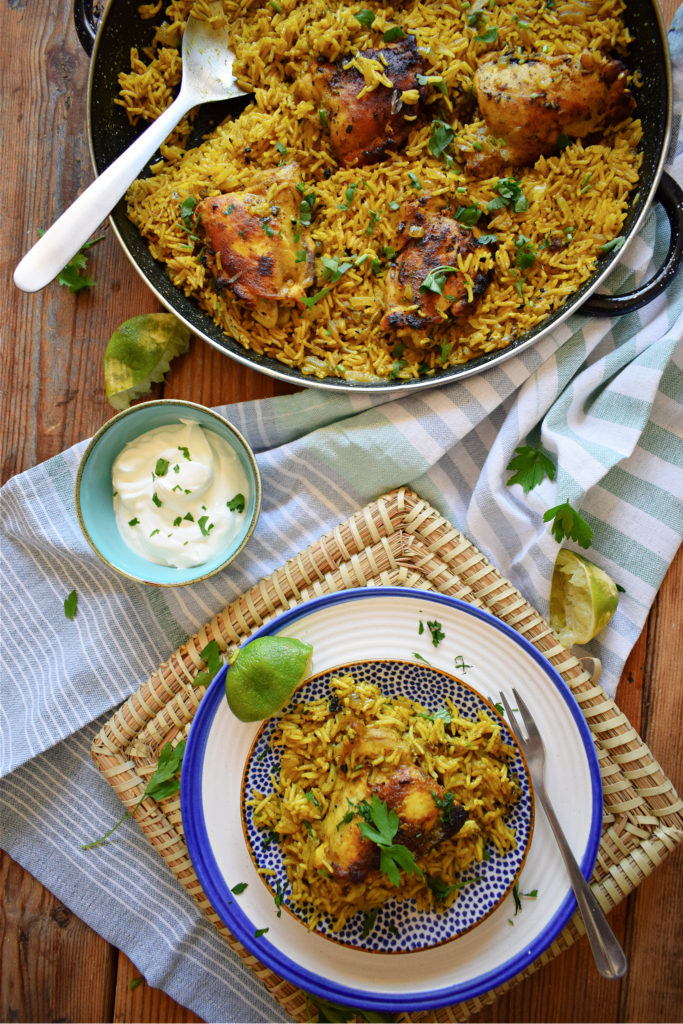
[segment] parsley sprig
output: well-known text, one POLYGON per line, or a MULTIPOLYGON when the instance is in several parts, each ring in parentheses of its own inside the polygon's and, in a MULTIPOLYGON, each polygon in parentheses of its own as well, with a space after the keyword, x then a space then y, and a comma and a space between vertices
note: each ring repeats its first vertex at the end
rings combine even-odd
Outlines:
POLYGON ((60 272, 57 279, 59 284, 68 287, 72 293, 77 293, 84 289, 95 286, 95 279, 86 273, 88 258, 86 254, 87 250, 103 240, 105 236, 101 235, 85 244, 66 266, 60 272))
POLYGON ((548 510, 543 515, 544 522, 552 522, 551 532, 557 542, 561 543, 564 538, 573 540, 584 548, 589 548, 592 542, 593 532, 591 526, 571 505, 568 500, 548 510))
POLYGON ((127 810, 120 820, 104 835, 93 842, 83 845, 81 849, 88 849, 96 847, 109 837, 127 817, 135 813, 147 796, 157 801, 164 799, 178 791, 180 787, 180 774, 186 742, 183 738, 174 747, 171 742, 167 743, 161 751, 158 759, 157 768, 149 780, 138 802, 131 812, 127 810))
POLYGON ((545 476, 554 481, 556 474, 556 467, 552 460, 545 454, 541 448, 523 444, 515 449, 515 454, 506 467, 507 471, 514 471, 512 476, 507 481, 508 486, 519 483, 523 488, 525 494, 542 482, 545 476))
POLYGON ((357 806, 364 819, 360 824, 361 835, 375 843, 380 851, 380 870, 395 887, 400 885, 399 867, 409 874, 416 874, 424 879, 424 874, 418 866, 412 853, 405 845, 392 843, 399 827, 399 816, 395 810, 389 809, 386 802, 373 793, 370 804, 365 800, 357 806))

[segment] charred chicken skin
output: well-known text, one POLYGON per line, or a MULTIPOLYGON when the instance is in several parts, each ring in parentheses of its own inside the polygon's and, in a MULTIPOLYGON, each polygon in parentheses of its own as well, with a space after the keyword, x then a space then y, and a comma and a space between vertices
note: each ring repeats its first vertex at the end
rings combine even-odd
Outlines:
POLYGON ((511 55, 497 55, 479 65, 473 80, 474 93, 486 127, 473 142, 474 150, 464 146, 461 154, 467 170, 479 176, 489 176, 499 172, 503 167, 533 164, 542 155, 550 155, 558 150, 563 136, 570 138, 584 138, 631 115, 636 104, 627 86, 628 71, 623 63, 586 51, 577 56, 549 55, 521 58, 511 55))
POLYGON ((374 843, 362 835, 360 828, 361 816, 353 811, 358 805, 375 795, 399 815, 399 827, 394 841, 416 852, 429 849, 458 832, 466 821, 466 811, 448 798, 444 788, 414 764, 410 751, 393 728, 379 726, 365 727, 344 752, 346 771, 341 770, 332 792, 328 811, 322 823, 323 840, 313 853, 313 867, 330 869, 334 878, 341 882, 358 883, 379 867, 380 851, 374 843), (387 765, 385 759, 398 751, 399 757, 387 765))
POLYGON ((320 104, 329 129, 331 143, 339 162, 345 167, 363 166, 381 161, 404 142, 416 119, 418 106, 424 95, 424 86, 418 85, 417 74, 424 70, 414 36, 408 36, 398 43, 379 49, 367 49, 353 57, 340 59, 336 64, 320 63, 315 67, 309 80, 299 88, 300 95, 313 99, 320 104), (369 88, 361 70, 365 66, 370 68, 381 83, 369 88))
POLYGON ((477 269, 468 283, 465 275, 457 269, 458 258, 480 251, 483 268, 490 250, 479 242, 474 232, 443 212, 430 212, 426 204, 412 203, 405 206, 402 211, 397 244, 398 253, 389 269, 386 285, 386 312, 381 322, 384 329, 405 333, 455 321, 471 312, 474 304, 487 288, 491 273, 489 269, 477 269), (428 286, 435 278, 439 282, 440 292, 428 286))
POLYGON ((297 305, 314 279, 314 250, 308 234, 299 226, 299 235, 295 238, 301 196, 296 187, 299 176, 298 168, 292 163, 276 170, 255 175, 249 190, 231 192, 203 200, 196 208, 197 228, 209 243, 204 257, 206 265, 215 276, 217 288, 231 287, 236 295, 253 309, 255 315, 268 327, 277 323, 280 307, 297 305))

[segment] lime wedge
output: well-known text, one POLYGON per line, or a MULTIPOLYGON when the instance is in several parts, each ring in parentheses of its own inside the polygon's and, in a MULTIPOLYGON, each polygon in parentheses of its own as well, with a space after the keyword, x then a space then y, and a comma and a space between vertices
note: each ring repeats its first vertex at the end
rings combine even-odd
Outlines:
POLYGON ((106 395, 111 405, 118 410, 127 409, 132 400, 150 393, 152 383, 161 382, 169 368, 172 359, 188 350, 190 341, 190 331, 171 313, 151 313, 137 316, 125 321, 114 333, 108 342, 104 357, 104 374, 106 395))
POLYGON ((553 572, 550 595, 550 624, 557 634, 560 641, 566 647, 585 644, 598 634, 608 623, 616 610, 619 598, 616 584, 605 572, 586 558, 572 551, 561 549, 557 556, 553 572))
POLYGON ((236 659, 231 663, 226 675, 226 697, 231 710, 239 720, 247 722, 263 720, 273 716, 287 704, 297 685, 307 676, 312 652, 312 645, 298 639, 275 636, 258 637, 238 650, 236 659))

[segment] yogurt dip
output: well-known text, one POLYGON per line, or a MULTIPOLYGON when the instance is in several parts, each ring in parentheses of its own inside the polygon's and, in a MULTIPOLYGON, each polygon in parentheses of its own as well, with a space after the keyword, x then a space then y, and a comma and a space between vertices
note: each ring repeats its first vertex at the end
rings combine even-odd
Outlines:
POLYGON ((182 420, 176 424, 155 428, 128 443, 115 460, 112 471, 113 505, 116 523, 122 538, 131 549, 150 562, 173 567, 186 568, 203 565, 219 554, 243 528, 245 511, 249 498, 249 482, 237 454, 222 437, 190 420, 182 420))

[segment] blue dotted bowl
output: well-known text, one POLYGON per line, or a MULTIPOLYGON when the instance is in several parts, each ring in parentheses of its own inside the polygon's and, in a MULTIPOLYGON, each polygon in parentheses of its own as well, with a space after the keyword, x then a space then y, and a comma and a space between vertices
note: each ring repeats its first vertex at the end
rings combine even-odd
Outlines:
POLYGON ((420 911, 413 900, 389 900, 380 907, 372 931, 364 936, 365 913, 360 912, 349 919, 340 931, 334 932, 330 921, 322 920, 315 930, 320 935, 342 945, 369 952, 406 953, 428 949, 450 941, 472 929, 490 915, 512 890, 519 877, 531 843, 534 818, 533 792, 527 765, 514 736, 493 705, 468 685, 447 673, 422 663, 382 660, 354 663, 327 671, 305 682, 295 693, 291 703, 278 717, 267 720, 257 734, 247 759, 242 780, 241 805, 242 824, 246 842, 257 870, 273 872, 260 877, 285 909, 306 924, 305 908, 288 898, 289 884, 279 844, 254 824, 249 799, 254 790, 266 795, 273 792, 273 777, 279 770, 279 751, 271 749, 270 740, 282 716, 295 704, 329 698, 331 678, 350 672, 360 682, 374 684, 388 697, 405 696, 434 712, 443 707, 448 696, 463 717, 474 720, 482 709, 498 720, 504 735, 504 741, 515 750, 508 771, 519 779, 521 795, 506 820, 516 834, 516 848, 501 856, 492 844, 487 849, 487 860, 471 865, 461 879, 462 887, 449 910, 420 911))
POLYGON ((158 400, 132 406, 113 417, 92 438, 81 459, 75 486, 76 510, 81 528, 90 545, 106 564, 124 576, 142 583, 165 587, 191 584, 207 578, 223 569, 238 555, 253 533, 259 516, 261 503, 261 481, 254 455, 242 435, 225 419, 210 409, 192 402, 176 400, 158 400), (152 429, 179 423, 181 419, 192 420, 223 438, 237 454, 249 484, 249 492, 240 530, 214 558, 198 567, 178 568, 156 564, 135 553, 121 537, 116 524, 113 506, 112 469, 115 460, 126 444, 152 429))

